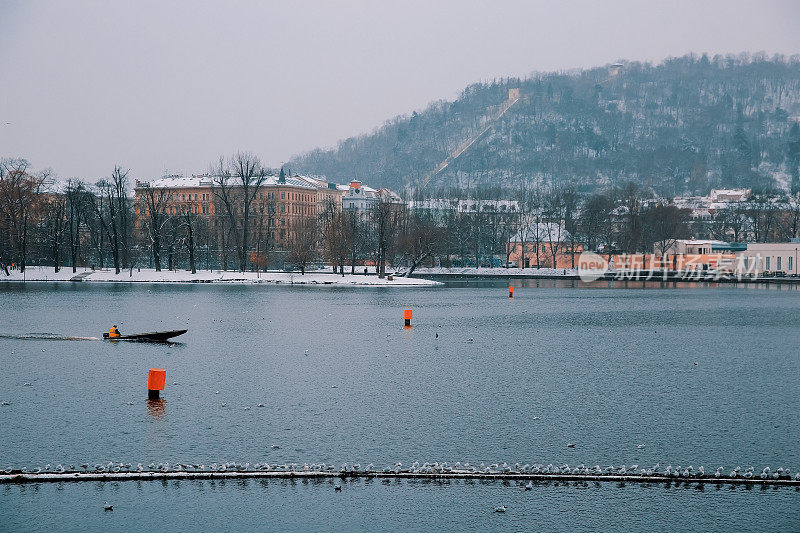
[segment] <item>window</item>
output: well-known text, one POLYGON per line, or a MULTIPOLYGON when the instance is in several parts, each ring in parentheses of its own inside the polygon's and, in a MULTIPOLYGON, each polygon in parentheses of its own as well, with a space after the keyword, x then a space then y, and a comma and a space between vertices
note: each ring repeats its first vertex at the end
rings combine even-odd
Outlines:
POLYGON ((285 211, 285 207, 287 207, 283 204, 281 204, 281 212, 284 213, 285 211))
POLYGON ((791 257, 788 257, 788 270, 791 271, 793 270, 793 257, 789 256, 791 257))
POLYGON ((285 226, 286 225, 286 221, 285 219, 281 219, 281 226, 285 226))
POLYGON ((281 199, 285 199, 285 192, 281 192, 281 199))
POLYGON ((770 270, 770 258, 768 255, 765 259, 765 270, 770 270))
POLYGON ((781 269, 781 259, 782 259, 779 255, 776 259, 776 270, 780 271, 781 269))

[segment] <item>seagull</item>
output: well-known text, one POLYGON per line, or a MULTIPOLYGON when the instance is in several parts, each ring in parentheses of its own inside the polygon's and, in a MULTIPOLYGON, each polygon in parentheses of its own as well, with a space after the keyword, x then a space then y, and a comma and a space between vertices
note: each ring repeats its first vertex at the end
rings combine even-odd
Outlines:
POLYGON ((532 490, 533 486, 532 482, 529 481, 524 487, 525 492, 526 491, 528 491, 532 490))
POLYGON ((104 510, 107 511, 113 511, 113 505, 110 504, 106 501, 104 504, 104 510))
POLYGON ((495 507, 494 512, 499 513, 505 513, 507 509, 508 508, 504 505, 497 507, 495 507))
POLYGON ((341 491, 342 489, 342 488, 341 484, 337 484, 334 486, 334 490, 337 491, 341 491))
POLYGON ((573 443, 569 443, 568 442, 567 447, 571 448, 575 448, 575 444, 573 443))
POLYGON ((264 407, 264 404, 263 403, 259 403, 258 405, 257 403, 257 407, 264 407))
POLYGON ((637 444, 637 449, 641 449, 645 448, 645 444, 639 444, 638 446, 637 444))

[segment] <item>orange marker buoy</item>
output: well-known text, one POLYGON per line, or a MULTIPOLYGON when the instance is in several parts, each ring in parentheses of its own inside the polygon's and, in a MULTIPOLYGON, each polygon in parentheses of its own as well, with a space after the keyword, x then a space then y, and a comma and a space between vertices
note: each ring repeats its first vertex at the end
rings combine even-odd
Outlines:
POLYGON ((150 368, 148 374, 148 399, 159 399, 159 392, 165 388, 166 369, 150 368))
POLYGON ((514 287, 513 286, 509 286, 508 288, 509 294, 509 298, 513 298, 514 287))
POLYGON ((412 310, 407 308, 404 312, 404 316, 405 324, 406 328, 411 326, 412 314, 412 310))

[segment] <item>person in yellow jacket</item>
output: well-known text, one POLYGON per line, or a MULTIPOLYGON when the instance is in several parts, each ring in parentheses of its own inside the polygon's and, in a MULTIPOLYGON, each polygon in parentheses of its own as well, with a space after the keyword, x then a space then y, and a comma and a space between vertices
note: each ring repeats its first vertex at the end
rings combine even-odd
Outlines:
POLYGON ((117 327, 117 325, 113 325, 111 329, 110 328, 109 337, 111 338, 115 338, 120 336, 120 333, 117 327))

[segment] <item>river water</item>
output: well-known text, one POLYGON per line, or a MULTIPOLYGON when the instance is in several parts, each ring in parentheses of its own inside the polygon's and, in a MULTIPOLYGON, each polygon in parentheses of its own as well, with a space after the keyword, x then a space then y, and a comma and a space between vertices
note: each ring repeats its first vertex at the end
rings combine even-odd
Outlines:
MULTIPOLYGON (((10 404, 0 406, 0 468, 108 463, 318 462, 386 465, 419 461, 642 465, 747 466, 800 469, 800 292, 789 286, 763 287, 640 284, 618 285, 525 280, 510 301, 503 283, 491 282, 427 289, 168 284, 0 284, 0 399, 10 404), (95 341, 114 322, 123 333, 188 328, 189 332, 172 345, 95 341), (147 368, 165 368, 168 378, 162 404, 147 403, 147 368), (403 329, 403 308, 414 309, 413 329, 403 329)), ((800 530, 800 492, 794 489, 562 483, 541 484, 526 492, 517 483, 355 480, 334 492, 330 481, 225 481, 0 485, 0 530, 104 529, 363 530, 544 530, 695 529, 800 530), (494 505, 507 505, 506 514, 492 513, 494 505), (114 503, 114 512, 103 512, 103 501, 114 503)))

